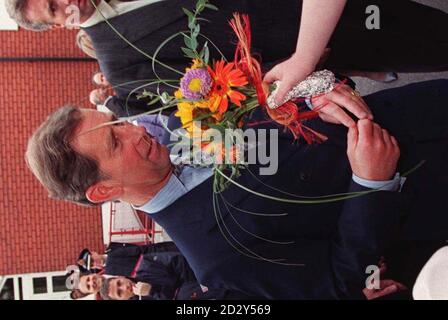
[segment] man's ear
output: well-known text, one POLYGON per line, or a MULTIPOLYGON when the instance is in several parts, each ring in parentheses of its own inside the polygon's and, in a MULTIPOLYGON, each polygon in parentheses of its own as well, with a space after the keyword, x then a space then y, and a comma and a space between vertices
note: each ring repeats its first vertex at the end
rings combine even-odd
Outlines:
POLYGON ((121 197, 123 193, 123 189, 119 186, 108 186, 103 183, 104 182, 100 182, 88 188, 86 192, 86 196, 88 200, 94 203, 100 203, 117 200, 121 197))

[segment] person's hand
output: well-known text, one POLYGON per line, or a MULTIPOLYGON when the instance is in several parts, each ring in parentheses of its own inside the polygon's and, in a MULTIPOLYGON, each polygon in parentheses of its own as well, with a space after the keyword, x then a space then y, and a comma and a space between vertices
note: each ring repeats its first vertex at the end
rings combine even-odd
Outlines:
MULTIPOLYGON (((383 297, 401 291, 407 290, 406 286, 396 281, 388 279, 380 280, 380 289, 369 289, 367 288, 363 289, 363 293, 367 299, 367 300, 371 300, 383 297)), ((387 271, 387 266, 383 258, 382 259, 379 264, 379 268, 380 277, 383 277, 387 271)))
POLYGON ((282 82, 281 83, 275 99, 276 105, 282 105, 285 101, 284 100, 287 93, 294 87, 305 79, 309 75, 313 72, 315 68, 313 66, 309 66, 300 59, 297 55, 293 55, 292 57, 285 61, 277 65, 266 74, 263 81, 266 83, 271 84, 278 80, 282 82))
POLYGON ((348 132, 347 153, 353 173, 360 178, 375 181, 383 181, 390 180, 396 172, 397 163, 400 156, 400 151, 397 140, 377 124, 369 120, 359 120, 357 126, 350 127, 348 132))
POLYGON ((139 282, 133 286, 133 293, 138 296, 147 296, 150 294, 151 286, 150 284, 142 282, 139 282))
POLYGON ((402 291, 407 290, 407 287, 400 283, 396 281, 390 279, 386 279, 384 280, 380 280, 380 289, 366 289, 368 288, 363 289, 363 293, 367 299, 367 300, 371 300, 379 298, 402 291))
POLYGON ((361 96, 347 85, 339 85, 331 92, 325 95, 313 98, 311 100, 314 110, 318 112, 319 116, 323 121, 335 124, 342 124, 347 127, 351 127, 356 125, 356 122, 344 111, 347 110, 361 120, 366 119, 373 120, 373 116, 371 111, 361 96))

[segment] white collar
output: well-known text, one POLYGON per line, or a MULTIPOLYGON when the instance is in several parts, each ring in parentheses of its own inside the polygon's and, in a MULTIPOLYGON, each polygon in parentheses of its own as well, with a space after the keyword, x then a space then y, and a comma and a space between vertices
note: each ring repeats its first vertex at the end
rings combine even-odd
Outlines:
POLYGON ((118 15, 119 13, 110 4, 103 0, 101 0, 91 17, 85 21, 85 22, 80 25, 81 28, 87 28, 95 25, 105 20, 104 17, 108 19, 112 18, 118 15))

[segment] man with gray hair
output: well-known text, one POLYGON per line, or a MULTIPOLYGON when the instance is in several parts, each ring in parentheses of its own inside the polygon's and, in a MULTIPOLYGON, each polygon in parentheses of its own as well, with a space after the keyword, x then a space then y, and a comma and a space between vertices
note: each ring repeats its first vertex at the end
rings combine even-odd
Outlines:
MULTIPOLYGON (((233 184, 222 193, 215 194, 213 172, 210 168, 176 167, 171 163, 168 148, 158 142, 142 127, 116 121, 114 115, 69 107, 57 111, 46 120, 30 140, 26 157, 32 171, 55 198, 91 205, 118 200, 130 203, 147 214, 166 230, 187 260, 200 283, 210 288, 224 288, 241 292, 247 296, 274 299, 362 299, 367 277, 366 267, 375 266, 393 239, 412 237, 446 239, 448 227, 446 187, 448 155, 448 110, 443 107, 448 99, 447 80, 438 80, 404 87, 375 94, 366 98, 368 104, 373 108, 375 119, 396 135, 396 139, 378 124, 364 119, 348 129, 316 120, 307 123, 311 128, 328 136, 329 140, 318 146, 295 145, 287 133, 278 133, 278 172, 271 176, 255 175, 262 164, 255 164, 242 171, 237 184, 258 193, 248 192, 233 184), (311 197, 333 194, 363 195, 336 202, 302 205, 293 200, 280 201, 258 195, 277 195, 285 199, 285 192, 311 197), (426 164, 409 176, 404 184, 397 171, 406 172, 422 161, 426 164), (403 152, 399 165, 400 148, 403 152)), ((268 128, 257 111, 253 116, 255 130, 268 128)))
MULTIPOLYGON (((23 28, 35 31, 44 31, 56 27, 74 27, 85 21, 95 13, 95 8, 90 0, 70 1, 52 0, 5 0, 6 9, 11 18, 13 19, 23 28)), ((98 5, 101 0, 93 0, 98 5)))

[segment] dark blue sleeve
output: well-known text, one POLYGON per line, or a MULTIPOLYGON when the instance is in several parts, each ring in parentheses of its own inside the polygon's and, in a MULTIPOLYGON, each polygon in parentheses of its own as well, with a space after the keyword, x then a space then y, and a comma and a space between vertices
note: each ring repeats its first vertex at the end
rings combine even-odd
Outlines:
MULTIPOLYGON (((337 232, 331 246, 331 263, 336 286, 342 298, 363 298, 362 291, 365 287, 365 283, 370 273, 366 273, 366 268, 371 265, 377 265, 386 247, 393 239, 396 234, 400 216, 400 204, 402 200, 400 192, 377 191, 354 198, 345 201, 343 209, 338 222, 337 232)), ((372 190, 361 186, 352 181, 349 192, 359 192, 372 190)))

